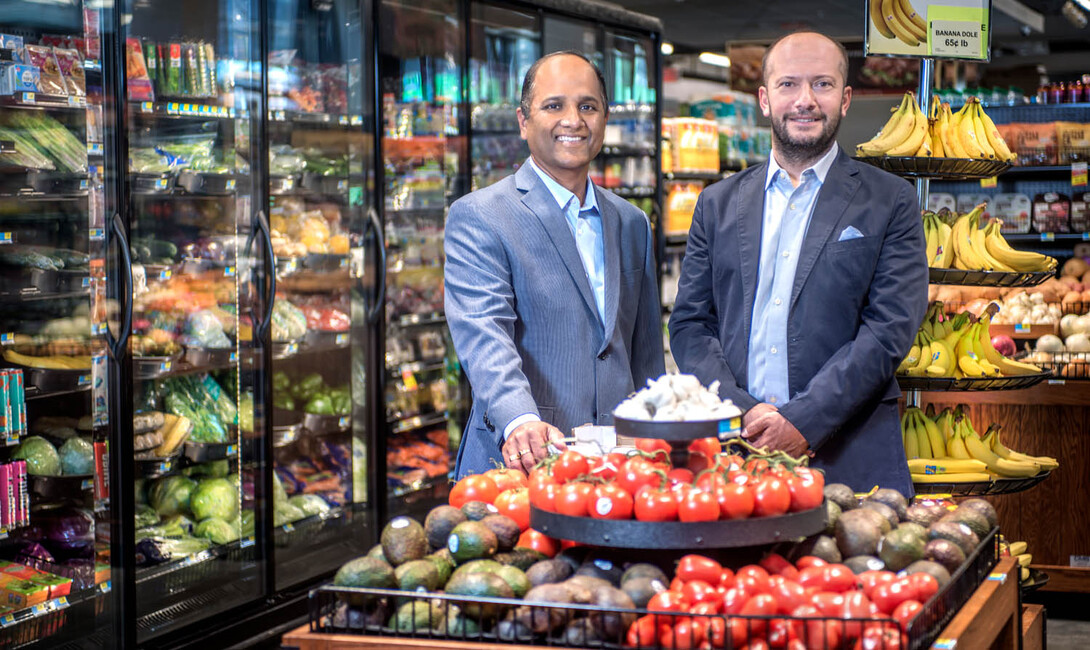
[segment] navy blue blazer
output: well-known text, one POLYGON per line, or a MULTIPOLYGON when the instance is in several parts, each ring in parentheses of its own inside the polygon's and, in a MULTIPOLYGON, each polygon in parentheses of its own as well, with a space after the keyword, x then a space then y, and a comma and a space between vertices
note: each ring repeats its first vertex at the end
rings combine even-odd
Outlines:
MULTIPOLYGON (((839 153, 820 190, 798 261, 787 326, 790 401, 779 410, 802 434, 816 453, 813 465, 825 470, 827 482, 843 482, 862 492, 878 485, 913 494, 900 431, 897 401, 900 391, 893 373, 910 347, 926 310, 928 277, 922 221, 915 190, 909 182, 839 153), (865 236, 840 241, 840 234, 851 225, 865 236)), ((681 371, 696 374, 706 384, 719 379, 721 394, 746 411, 760 401, 747 392, 748 347, 758 274, 767 167, 765 162, 704 189, 696 205, 681 274, 676 304, 669 324, 672 352, 681 371)))

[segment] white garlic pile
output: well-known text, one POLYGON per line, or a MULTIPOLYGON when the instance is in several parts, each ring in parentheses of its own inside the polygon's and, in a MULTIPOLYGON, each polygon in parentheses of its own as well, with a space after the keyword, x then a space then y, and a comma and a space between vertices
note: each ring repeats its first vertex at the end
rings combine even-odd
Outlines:
POLYGON ((614 417, 631 420, 674 421, 717 421, 741 416, 741 411, 729 400, 720 400, 718 395, 719 381, 714 381, 708 388, 704 388, 696 376, 685 374, 665 374, 657 379, 648 381, 648 386, 622 401, 614 410, 614 417))

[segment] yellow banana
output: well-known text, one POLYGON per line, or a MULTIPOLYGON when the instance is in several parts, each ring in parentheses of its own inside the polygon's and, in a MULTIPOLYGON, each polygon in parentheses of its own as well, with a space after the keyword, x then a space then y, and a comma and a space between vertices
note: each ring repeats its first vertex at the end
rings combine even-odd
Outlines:
POLYGON ((989 360, 981 345, 981 333, 986 330, 984 323, 978 322, 970 333, 969 340, 969 346, 973 353, 973 359, 983 367, 989 376, 1000 376, 1002 373, 1000 368, 989 360))
POLYGON ((891 39, 895 38, 894 34, 886 23, 882 11, 882 0, 869 0, 869 12, 872 22, 877 30, 885 37, 891 39))
POLYGON ((917 150, 913 155, 916 157, 932 157, 932 152, 930 138, 925 126, 925 134, 921 141, 920 147, 917 150))
POLYGON ((979 113, 979 117, 986 134, 989 143, 999 159, 1006 161, 1013 161, 1017 159, 1017 155, 1011 151, 1009 147, 991 119, 981 108, 979 113))
POLYGON ((998 456, 982 442, 978 436, 972 433, 968 433, 963 438, 966 450, 975 458, 986 464, 989 470, 998 475, 1011 478, 1026 478, 1034 476, 1040 472, 1040 468, 1034 464, 1002 458, 998 456))
POLYGON ((941 459, 914 459, 907 461, 911 473, 918 474, 953 474, 969 472, 986 472, 986 465, 982 462, 974 459, 962 460, 943 458, 941 459))
POLYGON ((927 118, 922 112, 914 96, 910 96, 910 108, 913 118, 913 127, 904 141, 897 145, 887 150, 886 154, 890 156, 912 156, 920 147, 927 135, 927 118))
POLYGON ((906 373, 908 369, 915 366, 919 362, 921 351, 919 344, 914 344, 897 369, 897 374, 902 374, 906 373))
POLYGON ((1028 551, 1028 543, 1024 541, 1015 541, 1009 543, 1009 552, 1011 556, 1018 556, 1024 554, 1028 551))
POLYGON ((985 158, 992 160, 996 159, 996 154, 989 142, 986 131, 979 117, 982 111, 980 103, 978 99, 974 99, 972 103, 973 105, 970 112, 973 122, 973 127, 977 142, 984 153, 985 158))
POLYGON ((885 154, 887 150, 903 142, 910 133, 915 123, 915 117, 911 110, 910 94, 906 93, 901 104, 881 131, 870 141, 857 145, 857 153, 866 156, 880 156, 885 154))
POLYGON ((987 264, 986 270, 1008 272, 1013 272, 1014 269, 997 260, 989 254, 984 240, 985 236, 984 231, 978 227, 978 222, 974 221, 970 226, 970 244, 979 257, 985 260, 987 264))
POLYGON ((920 40, 917 36, 914 25, 901 12, 898 0, 882 0, 882 14, 886 23, 897 37, 911 47, 915 47, 920 44, 920 40))
POLYGON ((953 352, 942 339, 937 339, 932 342, 933 364, 941 367, 943 371, 941 376, 949 376, 956 364, 955 356, 953 352))
POLYGON ((917 13, 909 0, 899 0, 898 4, 903 16, 907 18, 915 28, 915 33, 918 34, 918 38, 922 43, 925 39, 927 26, 924 18, 917 13))
POLYGON ((954 250, 952 243, 951 234, 952 230, 950 226, 939 218, 937 225, 939 233, 939 250, 941 255, 938 265, 939 268, 950 268, 954 258, 954 250))
POLYGON ((943 102, 942 107, 942 113, 940 127, 940 133, 943 140, 943 145, 949 156, 951 157, 964 159, 969 157, 968 153, 962 145, 954 127, 954 120, 952 111, 948 102, 943 102))
POLYGON ((1027 363, 1015 361, 1004 356, 997 351, 992 344, 989 329, 991 315, 982 318, 981 329, 977 336, 977 348, 991 364, 997 367, 1004 376, 1013 376, 1039 374, 1042 370, 1035 365, 1027 363))
POLYGON ((964 473, 936 474, 922 474, 912 473, 911 478, 914 483, 925 484, 959 483, 969 483, 988 482, 992 480, 991 475, 983 472, 966 472, 964 473))
POLYGON ((908 459, 919 458, 918 439, 912 424, 911 419, 907 415, 902 419, 903 441, 906 457, 908 459))
POLYGON ((953 411, 948 407, 940 413, 936 419, 936 425, 938 426, 946 444, 948 445, 950 439, 954 436, 953 417, 953 411))
MULTIPOLYGON (((936 452, 933 451, 931 445, 927 432, 921 420, 924 419, 921 412, 917 409, 910 418, 915 422, 913 428, 917 438, 917 453, 920 458, 934 458, 936 452)), ((936 453, 944 456, 944 449, 936 453)))
POLYGON ((935 263, 938 257, 939 241, 939 232, 934 222, 934 217, 931 215, 925 215, 924 220, 924 226, 926 245, 926 256, 929 266, 936 267, 935 263))
POLYGON ((976 135, 970 113, 971 99, 954 115, 954 127, 957 135, 969 158, 976 159, 983 159, 984 153, 976 139, 976 135))
POLYGON ((964 270, 981 270, 985 265, 985 261, 977 255, 971 244, 971 234, 968 227, 970 222, 969 213, 956 218, 951 233, 951 241, 954 253, 953 267, 964 270))
POLYGON ((1013 249, 1001 234, 1001 220, 993 219, 985 229, 985 244, 988 252, 995 259, 1020 272, 1034 272, 1052 270, 1057 264, 1055 258, 1031 251, 1021 251, 1013 249))
POLYGON ((944 438, 937 425, 929 418, 921 412, 919 416, 919 419, 926 432, 934 458, 938 459, 946 457, 946 447, 944 438))
POLYGON ((953 433, 947 441, 946 446, 947 454, 948 458, 969 460, 973 459, 966 449, 962 432, 955 426, 953 433))
POLYGON ((993 425, 985 437, 986 442, 994 453, 1001 458, 1009 460, 1035 464, 1041 469, 1050 471, 1058 468, 1059 465, 1055 458, 1044 456, 1032 456, 1009 449, 1002 442, 1000 436, 1000 427, 997 425, 993 425))

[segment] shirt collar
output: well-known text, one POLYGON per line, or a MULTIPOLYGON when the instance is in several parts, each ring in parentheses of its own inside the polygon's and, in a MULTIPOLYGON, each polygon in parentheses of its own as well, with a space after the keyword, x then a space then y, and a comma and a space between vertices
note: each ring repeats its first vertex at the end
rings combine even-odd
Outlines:
MULTIPOLYGON (((823 184, 832 165, 839 151, 838 144, 834 141, 833 145, 828 152, 813 165, 802 172, 812 170, 817 177, 820 183, 823 184)), ((777 162, 774 154, 770 154, 765 187, 766 191, 772 183, 778 172, 783 171, 785 175, 787 173, 777 162)))
MULTIPOLYGON (((554 179, 538 167, 532 156, 528 158, 528 163, 541 179, 555 199, 563 211, 571 199, 575 197, 574 193, 561 185, 554 179)), ((588 174, 587 181, 587 187, 585 195, 584 204, 578 207, 580 211, 589 210, 593 209, 597 211, 598 207, 593 184, 588 174)))

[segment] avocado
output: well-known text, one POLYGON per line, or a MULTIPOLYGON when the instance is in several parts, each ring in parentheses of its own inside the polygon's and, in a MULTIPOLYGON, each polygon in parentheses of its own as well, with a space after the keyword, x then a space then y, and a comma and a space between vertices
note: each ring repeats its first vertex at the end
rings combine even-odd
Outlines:
POLYGON ((516 522, 504 515, 500 514, 493 514, 487 516, 480 520, 482 524, 486 525, 496 536, 498 544, 498 549, 502 551, 508 551, 513 549, 521 534, 521 530, 516 522))
POLYGON ((945 539, 955 543, 968 557, 974 551, 979 541, 969 527, 964 524, 953 521, 937 521, 929 529, 929 538, 933 540, 936 539, 945 539))
POLYGON ((825 535, 833 535, 835 531, 835 523, 842 513, 842 510, 838 504, 832 500, 826 499, 825 503, 827 512, 826 521, 826 527, 824 531, 825 535))
POLYGON ((462 564, 474 559, 490 558, 497 551, 498 541, 495 534, 485 525, 479 521, 467 521, 459 524, 453 529, 448 537, 447 547, 457 564, 462 564))
POLYGON ((897 529, 901 529, 905 530, 919 538, 924 544, 928 539, 927 529, 921 525, 915 522, 905 521, 898 525, 897 529))
POLYGON ((533 640, 533 632, 520 621, 514 618, 513 614, 509 614, 506 618, 498 623, 495 629, 495 633, 498 638, 503 641, 521 641, 527 644, 533 640))
POLYGON ((991 528, 985 515, 973 508, 969 508, 959 507, 954 511, 943 517, 940 521, 955 521, 964 524, 970 528, 979 540, 986 537, 991 528))
POLYGON ((879 522, 885 522, 884 518, 875 511, 870 509, 859 508, 842 514, 836 525, 835 536, 838 548, 843 556, 868 555, 876 555, 878 543, 883 533, 879 522))
POLYGON ((933 561, 941 565, 951 573, 955 572, 961 565, 965 563, 967 556, 960 546, 947 539, 939 538, 928 541, 925 546, 925 559, 933 561))
POLYGON ((460 638, 474 639, 478 637, 481 631, 480 626, 477 621, 464 615, 459 607, 450 603, 445 622, 445 628, 448 635, 460 638))
POLYGON ((423 526, 418 522, 410 517, 400 516, 392 520, 384 527, 380 539, 384 555, 391 565, 395 567, 411 560, 423 559, 428 552, 428 544, 423 526))
POLYGON ((843 513, 859 507, 859 501, 856 497, 854 492, 849 486, 839 483, 832 483, 824 486, 824 495, 827 500, 835 502, 840 508, 843 513))
POLYGON ((425 557, 425 560, 431 561, 435 566, 439 575, 439 583, 440 589, 448 581, 456 565, 448 549, 444 548, 425 557))
POLYGON ((842 563, 849 568, 853 573, 857 575, 869 570, 882 570, 886 568, 885 563, 880 559, 874 556, 866 555, 859 555, 847 559, 842 563))
POLYGON ((924 557, 924 541, 918 537, 910 530, 903 528, 896 528, 882 537, 878 545, 878 556, 885 564, 887 569, 896 572, 924 557))
POLYGON ((570 564, 573 572, 579 568, 590 554, 592 549, 586 546, 573 546, 559 552, 556 556, 557 559, 563 560, 570 564))
POLYGON ((381 544, 377 544, 371 548, 367 554, 367 556, 381 561, 388 564, 388 562, 383 552, 381 544))
POLYGON ((885 519, 888 524, 888 528, 884 529, 887 533, 898 525, 900 521, 894 509, 882 502, 867 500, 860 507, 876 511, 885 519))
POLYGON ((399 589, 405 591, 420 591, 429 592, 437 590, 442 585, 441 576, 438 568, 434 562, 428 559, 410 561, 398 566, 395 570, 395 576, 397 580, 399 589))
POLYGON ((418 633, 427 630, 443 631, 445 624, 444 615, 441 607, 427 600, 421 600, 413 599, 401 605, 388 622, 389 627, 402 632, 418 633))
POLYGON ((479 501, 470 501, 463 504, 461 510, 468 520, 473 521, 479 521, 490 515, 500 513, 494 505, 479 501))
POLYGON ((989 531, 998 524, 998 515, 993 505, 984 499, 980 498, 971 498, 964 501, 959 505, 959 509, 964 508, 969 508, 978 512, 986 518, 989 526, 989 531))
POLYGON ((622 589, 630 598, 638 609, 643 609, 652 596, 667 589, 668 583, 662 581, 656 578, 645 576, 639 576, 622 582, 622 589))
POLYGON ((912 522, 917 523, 927 528, 940 519, 948 512, 945 508, 936 504, 929 504, 917 503, 909 507, 906 511, 906 520, 912 522))
POLYGON ((874 501, 883 503, 892 509, 895 513, 899 521, 905 521, 908 504, 907 500, 901 493, 896 490, 888 488, 881 488, 871 495, 867 497, 867 501, 874 501))
POLYGON ((596 626, 592 624, 592 617, 585 619, 576 619, 570 622, 564 629, 562 633, 561 638, 568 647, 579 648, 584 648, 594 646, 601 646, 604 641, 608 640, 601 637, 596 626))
POLYGON ((835 539, 826 535, 814 535, 793 546, 789 552, 789 556, 792 561, 797 561, 800 557, 811 556, 817 557, 828 563, 840 563, 843 557, 838 547, 835 539))
POLYGON ((669 580, 665 573, 657 566, 649 563, 636 563, 627 568, 622 576, 621 581, 622 585, 632 579, 644 577, 657 580, 664 585, 669 585, 669 580))
POLYGON ((387 622, 389 615, 389 608, 387 599, 372 599, 365 607, 352 606, 345 602, 338 603, 332 622, 333 627, 339 629, 361 629, 369 625, 382 626, 387 622))
MULTIPOLYGON (((397 581, 393 568, 388 564, 380 560, 365 556, 350 561, 341 566, 335 575, 333 584, 337 586, 367 588, 392 589, 397 588, 397 581)), ((361 606, 369 601, 362 596, 352 595, 345 599, 352 605, 361 606)))
POLYGON ((523 571, 527 570, 534 564, 539 561, 548 558, 544 554, 530 549, 520 548, 509 552, 499 553, 493 556, 493 559, 501 564, 513 566, 523 571))
POLYGON ((589 618, 596 631, 596 637, 608 639, 620 639, 637 617, 635 613, 636 607, 635 603, 625 591, 609 586, 604 586, 593 590, 592 605, 605 610, 620 609, 633 610, 632 614, 607 611, 591 612, 589 618))
POLYGON ((881 535, 887 533, 894 528, 886 514, 893 512, 888 507, 878 503, 873 502, 866 506, 858 508, 863 514, 862 516, 869 518, 874 524, 880 528, 881 535), (884 508, 884 513, 879 511, 884 508))
POLYGON ((940 589, 950 582, 951 578, 951 574, 945 567, 938 563, 926 560, 920 560, 911 564, 904 569, 904 573, 910 575, 916 573, 926 573, 932 575, 938 583, 940 589))
POLYGON ((515 567, 507 565, 504 565, 494 572, 505 581, 511 587, 515 598, 521 598, 528 592, 532 585, 526 575, 523 571, 515 567))
MULTIPOLYGON (((563 625, 570 619, 570 611, 562 607, 538 607, 523 605, 515 610, 513 618, 536 633, 544 633, 563 625)), ((544 584, 533 587, 524 597, 524 603, 549 603, 563 605, 572 604, 572 594, 566 585, 559 583, 554 584, 544 584)))
POLYGON ((506 581, 494 573, 480 571, 453 575, 446 585, 445 592, 449 595, 465 596, 470 598, 460 605, 465 615, 474 619, 495 619, 503 612, 503 607, 497 603, 468 600, 477 597, 513 598, 514 593, 506 581))
POLYGON ((456 568, 449 578, 453 579, 456 575, 465 574, 476 572, 486 572, 495 573, 503 566, 494 560, 488 559, 479 559, 470 561, 456 568))
POLYGON ((449 505, 440 505, 430 511, 425 519, 424 527, 428 543, 433 549, 445 548, 447 540, 451 531, 458 524, 467 520, 466 515, 460 510, 449 505))
POLYGON ((586 575, 603 579, 615 587, 619 587, 624 573, 620 566, 600 554, 592 554, 587 557, 585 562, 575 571, 575 575, 586 575))
POLYGON ((533 586, 537 586, 545 584, 562 582, 572 575, 574 571, 569 563, 561 559, 553 559, 543 560, 530 567, 525 573, 533 586))

